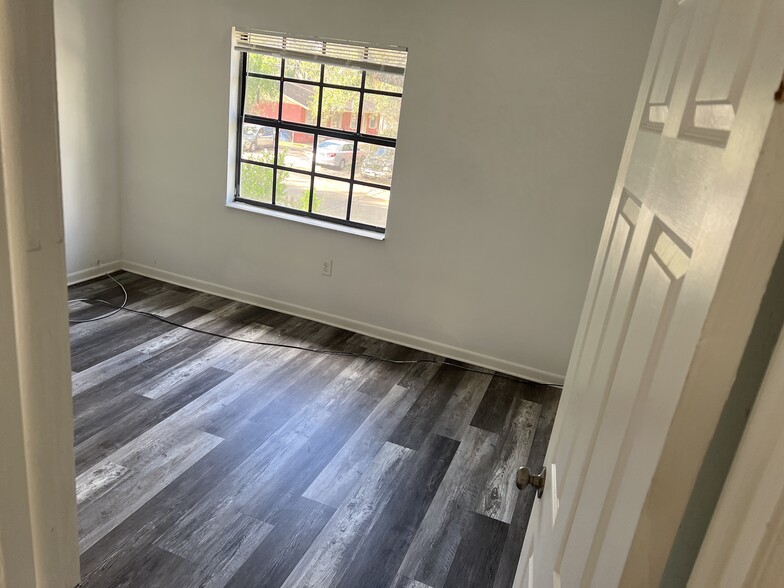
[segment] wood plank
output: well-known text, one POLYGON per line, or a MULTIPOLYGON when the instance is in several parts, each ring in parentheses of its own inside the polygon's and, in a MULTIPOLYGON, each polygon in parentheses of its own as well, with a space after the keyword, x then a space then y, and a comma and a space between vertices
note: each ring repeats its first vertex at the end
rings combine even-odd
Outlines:
POLYGON ((292 430, 278 437, 273 436, 268 445, 262 446, 257 454, 236 470, 237 474, 227 481, 225 492, 233 492, 235 504, 247 514, 275 524, 281 512, 300 496, 371 411, 375 400, 357 392, 342 399, 342 404, 325 411, 318 406, 306 405, 292 430))
POLYGON ((335 512, 335 509, 301 497, 289 507, 270 533, 226 585, 231 588, 243 588, 256 585, 263 579, 264 586, 271 587, 281 586, 335 512))
POLYGON ((427 511, 438 489, 459 445, 457 441, 436 435, 430 435, 417 453, 416 457, 403 470, 390 498, 373 520, 369 530, 352 551, 351 561, 342 571, 339 581, 342 586, 386 586, 392 582, 427 511))
POLYGON ((435 588, 419 581, 408 578, 402 574, 398 574, 390 588, 435 588))
POLYGON ((146 402, 121 418, 113 422, 111 426, 102 427, 96 433, 80 443, 74 449, 77 473, 80 474, 110 454, 182 408, 232 375, 228 372, 212 368, 208 368, 181 383, 164 398, 158 401, 146 402))
POLYGON ((469 514, 490 471, 499 440, 499 435, 470 426, 464 436, 447 471, 399 569, 399 573, 434 587, 443 586, 462 537, 471 521, 469 514))
MULTIPOLYGON (((223 437, 230 436, 233 429, 239 426, 246 420, 263 420, 268 417, 267 413, 271 411, 275 416, 285 413, 292 416, 308 402, 319 402, 326 407, 339 380, 356 360, 349 357, 336 357, 293 349, 271 348, 254 364, 257 374, 242 394, 226 404, 224 409, 213 413, 202 426, 207 431, 223 437)), ((311 344, 320 347, 327 345, 345 347, 350 350, 359 350, 348 343, 346 332, 321 327, 310 335, 311 344)), ((286 337, 283 341, 288 342, 292 338, 286 337)))
MULTIPOLYGON (((82 298, 93 298, 96 293, 107 289, 111 286, 117 286, 110 278, 104 275, 103 275, 69 286, 68 289, 69 299, 82 298)), ((128 272, 124 270, 119 270, 114 272, 110 272, 110 275, 127 287, 135 281, 142 279, 142 276, 128 272)))
MULTIPOLYGON (((73 395, 76 395, 102 383, 112 377, 174 346, 192 335, 189 330, 173 328, 159 336, 145 341, 96 365, 81 371, 72 378, 73 395)), ((169 318, 188 307, 205 309, 205 313, 189 321, 179 323, 189 327, 200 328, 211 321, 221 313, 236 312, 236 307, 226 300, 216 307, 200 296, 193 296, 187 298, 185 303, 161 309, 156 313, 160 316, 169 318)))
MULTIPOLYGON (((225 339, 215 338, 213 344, 194 354, 168 369, 156 373, 154 377, 146 380, 129 390, 150 399, 156 399, 160 398, 194 375, 209 367, 221 365, 224 370, 235 372, 249 363, 258 355, 260 348, 250 344, 225 339)), ((224 333, 233 337, 251 340, 261 340, 268 331, 268 327, 255 323, 233 330, 224 333)))
POLYGON ((415 452, 409 449, 386 442, 374 461, 372 466, 366 473, 355 494, 340 507, 282 585, 293 588, 307 587, 320 588, 336 585, 343 568, 350 560, 352 552, 358 542, 368 531, 373 522, 390 499, 399 479, 407 463, 413 459, 415 452))
MULTIPOLYGON (((118 307, 122 306, 125 299, 120 289, 116 287, 110 294, 99 297, 102 302, 90 299, 78 300, 69 300, 69 329, 74 342, 83 342, 88 335, 92 332, 118 326, 132 318, 133 314, 122 312, 112 312, 118 307), (93 320, 101 316, 105 317, 97 321, 93 320), (102 323, 99 327, 97 322, 102 323)), ((142 307, 161 308, 170 303, 174 294, 170 292, 160 292, 154 295, 150 295, 133 288, 127 288, 128 296, 126 307, 138 305, 142 307)))
MULTIPOLYGON (((123 302, 125 297, 120 287, 115 283, 107 278, 100 287, 95 289, 87 296, 69 293, 69 300, 82 299, 78 302, 69 302, 70 311, 70 318, 80 320, 88 319, 103 315, 112 309, 97 301, 101 300, 119 307, 123 302)), ((118 277, 118 281, 122 284, 128 295, 127 305, 145 304, 149 299, 156 299, 169 291, 162 283, 154 290, 149 289, 150 282, 145 278, 128 274, 129 278, 118 277)), ((87 322, 85 323, 71 323, 72 335, 80 335, 85 329, 89 331, 95 327, 95 322, 87 322)), ((106 327, 117 322, 121 322, 130 316, 123 313, 118 313, 102 321, 102 327, 106 327)))
POLYGON ((292 416, 323 389, 339 373, 351 358, 334 358, 323 355, 315 355, 302 351, 278 348, 267 351, 265 355, 237 373, 237 377, 232 379, 229 390, 219 404, 195 404, 191 409, 202 407, 200 414, 192 416, 195 425, 210 433, 223 437, 230 437, 236 428, 244 426, 246 420, 265 420, 269 411, 276 420, 281 413, 292 416))
POLYGON ((467 372, 461 380, 455 393, 449 400, 439 419, 433 429, 434 433, 457 440, 461 439, 468 428, 476 412, 493 377, 489 375, 467 372))
POLYGON ((93 500, 105 492, 118 480, 126 474, 127 468, 121 465, 111 462, 106 462, 102 466, 91 471, 89 475, 84 478, 78 486, 76 495, 77 503, 83 503, 89 500, 93 500))
MULTIPOLYGON (((380 361, 371 361, 364 370, 365 378, 360 386, 359 391, 378 398, 382 397, 416 364, 397 364, 380 361)), ((422 357, 423 353, 404 347, 389 343, 378 344, 378 342, 369 350, 369 354, 398 361, 410 361, 422 357)))
POLYGON ((471 422, 472 426, 480 428, 496 433, 501 433, 506 424, 512 404, 522 385, 506 377, 496 376, 491 382, 471 422))
POLYGON ((394 386, 383 399, 379 402, 367 418, 303 494, 307 498, 337 508, 360 480, 387 438, 410 408, 419 393, 400 386, 394 386))
POLYGON ((424 390, 389 438, 390 442, 418 450, 442 414, 450 399, 458 388, 465 372, 457 368, 442 365, 426 386, 424 390))
POLYGON ((76 481, 77 493, 81 492, 88 480, 92 480, 94 470, 104 467, 108 461, 127 468, 126 472, 112 484, 110 490, 93 499, 89 499, 78 505, 80 550, 84 551, 93 545, 126 518, 212 449, 221 439, 200 431, 178 430, 163 436, 145 433, 78 477, 76 481))
POLYGON ((217 500, 203 500, 183 516, 154 542, 158 546, 191 562, 196 564, 191 584, 210 586, 223 586, 245 562, 274 527, 245 515, 235 508, 231 501, 225 498, 217 500))
MULTIPOLYGON (((157 321, 152 321, 146 317, 135 315, 131 315, 129 319, 118 325, 113 329, 106 329, 102 332, 100 337, 92 336, 74 344, 71 353, 73 371, 80 372, 129 349, 174 329, 172 325, 157 321)), ((187 322, 204 314, 206 310, 193 307, 189 307, 172 316, 171 320, 178 322, 187 322)))
POLYGON ((84 575, 80 587, 85 588, 111 588, 149 586, 184 586, 175 581, 179 577, 192 575, 192 565, 181 558, 153 545, 146 545, 132 553, 132 557, 123 558, 114 562, 116 565, 98 569, 92 574, 84 575))
MULTIPOLYGON (((118 374, 74 397, 75 433, 75 443, 81 443, 102 428, 128 414, 148 400, 129 391, 140 385, 157 374, 181 363, 194 354, 214 344, 215 338, 193 332, 190 337, 134 367, 118 374)), ((235 319, 240 325, 250 321, 259 313, 246 305, 237 305, 231 315, 214 317, 207 322, 205 326, 213 325, 219 327, 235 319)))
MULTIPOLYGON (((121 310, 101 320, 84 323, 72 323, 70 329, 72 344, 72 363, 74 371, 81 371, 143 341, 144 328, 152 320, 147 317, 121 310), (110 354, 104 350, 106 346, 115 352, 110 354), (132 342, 132 338, 136 338, 136 343, 132 342)), ((149 312, 161 313, 171 311, 177 303, 177 310, 170 314, 178 314, 187 309, 200 308, 192 304, 178 305, 183 296, 174 292, 164 292, 158 295, 127 304, 128 308, 149 312)), ((96 316, 104 315, 116 309, 101 305, 92 313, 96 316)), ((169 330, 174 327, 158 321, 157 329, 162 329, 164 325, 169 330)), ((166 331, 162 330, 147 338, 151 338, 166 331)), ((202 313, 207 313, 206 309, 200 309, 202 313)), ((184 316, 177 319, 182 321, 184 316)))
MULTIPOLYGON (((106 390, 102 390, 103 394, 96 394, 86 399, 83 403, 77 404, 75 396, 74 407, 74 443, 80 444, 115 422, 141 408, 150 401, 139 396, 129 393, 124 393, 121 388, 122 380, 111 384, 120 384, 120 388, 113 386, 106 390)), ((143 377, 140 373, 138 377, 143 377)))
POLYGON ((509 523, 511 520, 519 492, 515 484, 516 470, 523 465, 527 465, 529 452, 541 410, 541 406, 525 400, 518 395, 514 400, 493 461, 494 467, 479 497, 475 512, 509 523))
MULTIPOLYGON (((81 343, 87 345, 97 332, 102 334, 119 327, 131 320, 135 315, 131 313, 121 311, 112 314, 100 320, 84 322, 69 322, 69 333, 72 344, 72 348, 81 343)), ((93 304, 82 302, 69 302, 69 319, 95 318, 106 314, 114 309, 105 305, 93 304), (86 308, 90 312, 85 312, 86 308)), ((142 296, 135 296, 135 300, 125 305, 144 310, 151 310, 167 308, 167 304, 175 294, 169 293, 163 293, 154 297, 142 296)), ((123 301, 121 297, 115 304, 119 307, 123 301)))
POLYGON ((248 423, 231 438, 222 442, 180 475, 161 491, 113 529, 95 545, 82 553, 81 564, 83 574, 91 574, 96 570, 120 566, 138 550, 151 543, 208 494, 215 486, 215 480, 223 479, 267 439, 284 424, 285 420, 276 423, 268 422, 266 428, 256 423, 248 423))
POLYGON ((508 524, 476 513, 470 513, 471 520, 467 527, 467 532, 462 539, 445 582, 446 586, 473 588, 479 586, 493 586, 497 570, 499 565, 508 531, 508 524))
POLYGON ((441 368, 441 365, 437 363, 424 362, 422 363, 413 364, 409 371, 397 382, 398 385, 413 390, 423 390, 435 376, 441 368))
MULTIPOLYGON (((190 331, 174 328, 161 335, 143 342, 135 347, 128 349, 109 358, 102 362, 73 375, 72 380, 73 395, 76 395, 101 383, 118 374, 175 345, 190 335, 190 331)), ((213 310, 188 322, 182 323, 188 326, 196 327, 212 317, 213 310)), ((193 308, 206 308, 195 304, 195 298, 193 308)), ((179 312, 184 309, 179 306, 174 307, 179 312)), ((164 317, 168 309, 160 315, 164 317)))

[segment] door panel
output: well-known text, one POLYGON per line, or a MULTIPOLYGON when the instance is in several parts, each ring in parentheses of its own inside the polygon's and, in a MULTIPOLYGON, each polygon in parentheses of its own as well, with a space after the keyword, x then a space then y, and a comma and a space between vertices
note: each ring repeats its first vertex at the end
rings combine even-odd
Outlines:
MULTIPOLYGON (((594 431, 594 423, 598 421, 606 404, 608 387, 600 383, 610 379, 616 365, 620 349, 619 342, 626 327, 626 313, 632 293, 632 283, 637 279, 634 271, 639 254, 632 248, 631 255, 624 258, 626 271, 622 273, 623 265, 616 270, 617 276, 613 276, 612 304, 606 306, 600 322, 596 322, 597 330, 601 329, 603 335, 595 348, 596 354, 585 358, 591 361, 581 365, 585 372, 584 389, 578 411, 571 417, 575 424, 567 429, 574 434, 566 434, 567 441, 556 454, 555 463, 560 464, 560 486, 562 493, 558 495, 560 503, 571 506, 574 496, 578 494, 585 476, 587 465, 585 458, 589 453, 594 431), (576 482, 571 483, 571 476, 577 477, 576 482)), ((569 525, 562 519, 556 519, 555 525, 569 525)), ((642 233, 644 238, 645 226, 636 232, 638 236, 642 233)))
POLYGON ((688 257, 666 232, 657 227, 658 236, 649 240, 642 264, 644 271, 631 296, 631 310, 624 336, 620 339, 618 359, 608 386, 608 393, 602 414, 595 422, 588 445, 585 450, 590 457, 579 493, 579 498, 570 532, 562 535, 566 545, 555 567, 568 585, 578 585, 584 571, 588 566, 589 553, 602 544, 609 514, 613 503, 613 489, 617 487, 617 477, 628 465, 628 455, 636 430, 631 427, 639 418, 650 389, 652 372, 658 363, 661 346, 667 334, 682 280, 688 266, 688 257), (594 538, 592 543, 580 540, 588 535, 594 538), (610 508, 594 509, 593 505, 604 505, 610 508))
POLYGON ((661 132, 669 115, 673 89, 691 27, 694 10, 693 2, 681 2, 671 7, 672 14, 666 27, 666 33, 664 41, 661 46, 656 62, 654 75, 647 101, 645 112, 642 122, 643 127, 656 132, 661 132))
POLYGON ((735 119, 738 106, 749 69, 749 64, 756 51, 756 40, 760 37, 764 0, 747 0, 743 2, 724 0, 712 16, 714 21, 709 39, 710 45, 697 69, 689 99, 683 118, 681 135, 722 145, 726 144, 735 119))
MULTIPOLYGON (((576 377, 578 381, 590 381, 595 363, 595 354, 604 347, 603 343, 607 332, 607 311, 612 307, 618 290, 622 267, 625 263, 639 214, 639 205, 628 192, 621 206, 621 211, 616 218, 613 233, 598 289, 590 316, 587 333, 580 351, 580 359, 577 364, 580 370, 576 377)), ((568 448, 567 453, 573 446, 576 429, 571 428, 564 431, 557 439, 558 444, 568 448)), ((583 404, 589 404, 586 398, 577 396, 570 405, 564 405, 563 412, 579 414, 583 404)))

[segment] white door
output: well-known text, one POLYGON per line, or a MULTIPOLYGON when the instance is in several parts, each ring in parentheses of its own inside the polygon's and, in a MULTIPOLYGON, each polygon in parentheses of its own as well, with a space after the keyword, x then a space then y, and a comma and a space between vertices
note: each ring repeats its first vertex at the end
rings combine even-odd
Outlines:
POLYGON ((773 99, 784 73, 784 0, 664 0, 589 288, 559 410, 545 462, 548 476, 542 499, 535 501, 514 585, 536 588, 590 586, 657 586, 702 459, 729 390, 773 262, 784 238, 784 190, 760 179, 783 165, 780 150, 766 148, 782 138, 767 135, 774 108, 784 108, 773 99))

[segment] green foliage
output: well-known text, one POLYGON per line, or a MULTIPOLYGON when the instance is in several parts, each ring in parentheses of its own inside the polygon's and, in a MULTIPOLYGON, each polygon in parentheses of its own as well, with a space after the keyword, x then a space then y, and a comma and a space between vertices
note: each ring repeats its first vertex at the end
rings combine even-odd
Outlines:
MULTIPOLYGON (((261 105, 266 102, 277 102, 279 93, 279 83, 273 80, 248 77, 246 81, 245 107, 247 112, 255 114, 261 114, 261 105)), ((247 56, 247 68, 249 72, 278 76, 281 68, 281 58, 250 53, 247 56)))
POLYGON ((386 72, 382 72, 368 71, 366 74, 366 88, 370 89, 393 92, 402 93, 403 83, 403 76, 386 72))
POLYGON ((313 81, 320 81, 321 65, 317 63, 304 61, 300 61, 288 59, 285 65, 285 76, 288 78, 292 78, 313 81))
POLYGON ((318 212, 319 211, 320 211, 323 204, 323 200, 321 196, 317 195, 315 195, 313 199, 313 210, 318 212))
POLYGON ((365 102, 367 107, 362 109, 370 113, 377 113, 379 117, 379 128, 380 134, 390 137, 397 137, 399 122, 401 100, 397 97, 378 95, 366 95, 365 102))
MULTIPOLYGON (((359 93, 354 91, 329 88, 323 89, 322 108, 322 124, 331 117, 341 116, 343 112, 351 112, 355 114, 358 110, 359 93)), ((311 107, 315 101, 315 107, 318 108, 317 98, 312 102, 311 107)))
POLYGON ((276 103, 279 98, 279 85, 277 81, 265 79, 248 77, 246 82, 245 99, 245 111, 251 114, 262 115, 262 105, 265 103, 276 103))
POLYGON ((354 87, 359 88, 361 84, 362 73, 360 70, 332 65, 325 65, 325 74, 324 79, 326 83, 354 87))
MULTIPOLYGON (((243 163, 241 167, 240 182, 240 194, 242 198, 250 199, 268 203, 272 203, 273 173, 273 168, 243 163)), ((285 199, 287 190, 286 182, 290 173, 284 170, 278 170, 276 189, 276 200, 280 201, 285 199)), ((257 155, 257 161, 273 162, 273 150, 265 150, 257 155)), ((280 158, 282 162, 287 154, 287 149, 280 149, 280 158)))
POLYGON ((248 53, 247 67, 250 72, 269 75, 278 76, 280 75, 281 59, 278 57, 263 55, 252 53, 248 53))
MULTIPOLYGON (((400 98, 366 94, 363 109, 365 113, 377 113, 380 117, 383 133, 387 136, 396 136, 399 122, 400 98)), ((344 112, 350 112, 356 114, 358 110, 359 93, 355 91, 326 88, 322 98, 322 123, 332 117, 340 116, 344 112)), ((336 66, 325 66, 325 81, 331 84, 354 87, 360 87, 362 73, 358 70, 336 66)), ((403 78, 399 75, 382 72, 368 72, 366 74, 366 88, 394 92, 402 92, 403 78)), ((318 108, 318 95, 314 95, 308 106, 311 112, 316 112, 318 108)))
MULTIPOLYGON (((309 204, 310 200, 310 188, 301 194, 301 195, 293 204, 293 208, 304 211, 308 211, 309 204)), ((314 206, 313 210, 316 211, 316 199, 314 199, 314 206)))
MULTIPOLYGON (((381 132, 387 136, 396 136, 399 120, 400 102, 399 98, 367 94, 365 100, 364 112, 379 114, 381 132)), ((322 121, 341 116, 343 112, 357 113, 359 92, 351 90, 328 89, 323 89, 322 104, 322 121)), ((246 111, 253 114, 261 114, 261 106, 265 103, 276 102, 279 97, 279 83, 275 81, 248 77, 246 84, 246 111)), ((362 72, 358 70, 339 66, 324 65, 324 81, 329 83, 358 89, 361 83, 362 72)), ((366 71, 365 76, 365 86, 369 89, 396 92, 402 92, 403 84, 403 76, 386 72, 366 71)), ((290 78, 313 81, 318 81, 321 76, 321 64, 288 59, 285 63, 285 75, 290 78)), ((282 62, 280 58, 257 54, 248 54, 248 71, 279 76, 282 62)), ((318 110, 319 95, 315 91, 307 107, 313 117, 318 110)))
POLYGON ((271 203, 272 199, 273 169, 250 164, 243 163, 241 167, 240 182, 240 196, 245 199, 256 200, 262 202, 271 203))
MULTIPOLYGON (((378 113, 380 120, 380 130, 383 135, 397 137, 400 113, 401 100, 396 97, 373 95, 366 95, 368 106, 365 111, 378 113)), ((368 71, 366 74, 365 87, 369 89, 401 93, 403 89, 403 76, 386 72, 378 72, 368 71)))

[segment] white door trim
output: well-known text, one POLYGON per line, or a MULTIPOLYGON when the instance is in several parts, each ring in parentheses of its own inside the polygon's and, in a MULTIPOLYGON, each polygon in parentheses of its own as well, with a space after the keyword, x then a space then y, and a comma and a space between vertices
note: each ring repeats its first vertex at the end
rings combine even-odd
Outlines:
POLYGON ((0 0, 0 587, 74 587, 79 581, 69 344, 57 116, 53 6, 48 0, 0 0))

